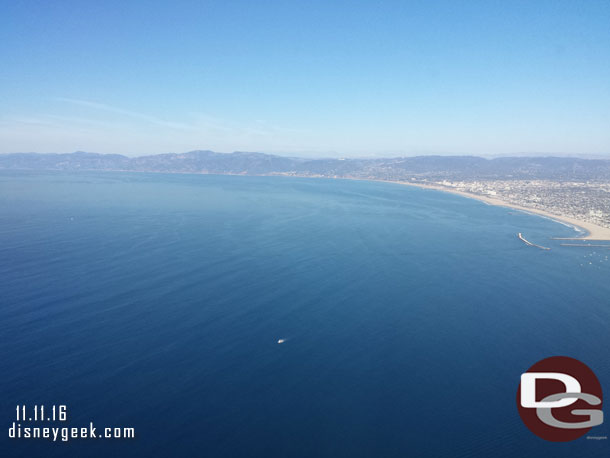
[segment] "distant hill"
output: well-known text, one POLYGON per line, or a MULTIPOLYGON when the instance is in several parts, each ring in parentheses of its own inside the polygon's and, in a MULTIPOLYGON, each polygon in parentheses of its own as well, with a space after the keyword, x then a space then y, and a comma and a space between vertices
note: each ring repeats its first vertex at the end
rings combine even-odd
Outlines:
POLYGON ((271 175, 282 174, 308 176, 366 178, 389 180, 438 180, 545 179, 564 181, 610 180, 610 160, 555 157, 508 157, 489 159, 472 156, 425 156, 378 159, 309 159, 288 157, 252 152, 217 153, 212 151, 193 151, 185 153, 152 155, 132 158, 120 155, 80 152, 61 154, 20 153, 0 154, 0 169, 43 170, 62 170, 67 171, 88 170, 188 173, 271 175))

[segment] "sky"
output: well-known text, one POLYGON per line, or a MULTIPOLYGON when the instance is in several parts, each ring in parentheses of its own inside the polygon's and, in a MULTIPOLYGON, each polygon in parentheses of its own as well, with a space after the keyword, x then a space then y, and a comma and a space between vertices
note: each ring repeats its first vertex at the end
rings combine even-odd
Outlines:
POLYGON ((228 1, 32 1, 0 0, 0 152, 71 152, 77 150, 133 156, 204 149, 223 152, 254 151, 311 157, 366 157, 429 154, 472 154, 485 156, 519 154, 610 155, 610 0, 498 1, 340 1, 228 1))

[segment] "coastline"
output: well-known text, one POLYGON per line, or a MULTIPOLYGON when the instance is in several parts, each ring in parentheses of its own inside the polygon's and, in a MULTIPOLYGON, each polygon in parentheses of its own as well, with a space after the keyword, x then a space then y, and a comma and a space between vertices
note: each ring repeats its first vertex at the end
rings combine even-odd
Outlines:
MULTIPOLYGON (((427 184, 402 181, 373 179, 374 178, 336 177, 313 176, 276 174, 245 174, 237 173, 233 174, 229 173, 224 174, 193 172, 169 172, 134 170, 85 170, 77 170, 77 172, 108 172, 131 173, 174 174, 199 175, 244 176, 278 176, 303 178, 343 179, 361 181, 371 181, 385 183, 392 183, 401 185, 417 187, 423 189, 435 190, 449 193, 472 199, 478 200, 491 205, 504 207, 536 215, 542 216, 562 224, 576 228, 585 234, 573 237, 549 237, 552 239, 561 240, 592 241, 605 241, 610 242, 610 228, 607 228, 571 217, 553 214, 544 210, 530 208, 506 202, 499 199, 470 193, 433 184, 427 184)), ((12 170, 33 171, 30 169, 9 169, 12 170)), ((66 172, 65 170, 54 170, 52 169, 47 171, 66 172)))
POLYGON ((393 183, 446 192, 481 201, 491 205, 500 206, 513 209, 532 214, 543 216, 560 223, 575 227, 585 232, 585 235, 573 237, 550 237, 554 239, 565 240, 609 241, 610 241, 610 228, 606 228, 598 225, 566 216, 555 215, 544 210, 530 208, 506 202, 502 200, 495 198, 473 194, 436 185, 392 181, 393 183))

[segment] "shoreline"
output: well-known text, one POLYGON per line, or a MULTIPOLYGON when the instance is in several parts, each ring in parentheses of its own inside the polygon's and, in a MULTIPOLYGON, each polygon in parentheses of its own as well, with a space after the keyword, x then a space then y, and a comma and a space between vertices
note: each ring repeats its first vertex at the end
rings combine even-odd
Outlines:
MULTIPOLYGON (((343 179, 347 180, 366 181, 395 184, 445 192, 480 201, 491 205, 504 207, 535 215, 541 216, 582 231, 583 235, 572 237, 550 237, 551 239, 560 240, 601 241, 610 241, 610 229, 571 217, 553 214, 544 210, 530 208, 506 202, 499 199, 470 193, 433 184, 417 183, 402 181, 373 179, 369 178, 312 176, 276 174, 224 174, 193 172, 171 172, 126 170, 79 170, 76 172, 103 172, 136 173, 167 174, 206 175, 233 176, 265 176, 269 177, 276 176, 300 178, 343 179)), ((75 172, 71 171, 50 169, 45 171, 62 172, 75 172)), ((0 169, 6 170, 36 171, 31 169, 0 169)))
POLYGON ((482 196, 448 188, 438 185, 434 185, 404 182, 394 181, 389 181, 393 183, 446 192, 481 201, 491 205, 509 208, 536 215, 543 216, 554 221, 582 230, 585 234, 580 236, 570 237, 551 237, 552 239, 563 240, 610 241, 610 229, 571 217, 556 215, 544 210, 530 208, 506 202, 497 198, 482 196))

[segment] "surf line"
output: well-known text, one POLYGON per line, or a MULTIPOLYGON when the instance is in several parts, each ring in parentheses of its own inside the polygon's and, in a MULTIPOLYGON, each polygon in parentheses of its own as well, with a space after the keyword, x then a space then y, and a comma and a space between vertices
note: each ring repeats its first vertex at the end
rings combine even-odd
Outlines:
POLYGON ((535 247, 541 249, 546 250, 550 250, 550 248, 538 245, 531 242, 530 242, 523 237, 522 233, 518 233, 518 238, 526 244, 526 245, 535 247))

